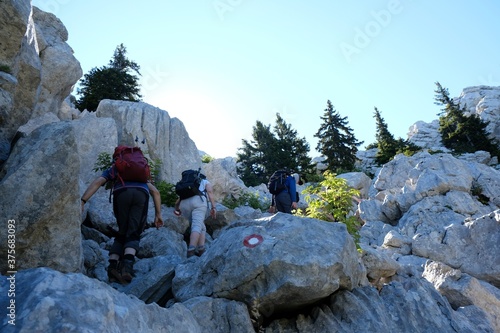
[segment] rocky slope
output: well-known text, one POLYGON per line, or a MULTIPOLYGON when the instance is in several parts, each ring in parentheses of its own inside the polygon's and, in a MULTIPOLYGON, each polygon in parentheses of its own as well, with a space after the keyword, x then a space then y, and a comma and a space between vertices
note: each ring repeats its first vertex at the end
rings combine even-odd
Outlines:
MULTIPOLYGON (((78 113, 64 101, 82 72, 66 41, 68 32, 55 16, 38 10, 25 1, 0 1, 0 63, 9 66, 11 73, 0 72, 0 153, 3 161, 0 173, 0 213, 5 222, 0 231, 0 272, 0 306, 3 310, 1 332, 377 332, 500 332, 500 171, 495 169, 496 161, 483 152, 457 157, 444 153, 432 155, 424 151, 411 157, 399 156, 381 168, 373 169, 373 180, 362 172, 339 175, 362 193, 363 200, 352 209, 363 221, 359 253, 344 225, 283 214, 272 215, 246 206, 231 210, 219 204, 224 197, 252 190, 268 197, 265 186, 249 189, 237 178, 234 159, 223 159, 202 165, 197 150, 179 118, 170 118, 167 112, 145 103, 102 101, 96 113, 78 113), (201 166, 214 185, 220 216, 205 220, 210 234, 205 255, 187 259, 184 237, 190 223, 174 215, 171 207, 163 207, 164 228, 145 230, 135 267, 137 277, 127 286, 107 283, 106 268, 111 238, 108 227, 116 227, 107 192, 103 188, 90 201, 81 215, 79 197, 97 173, 91 170, 99 152, 111 152, 117 143, 133 143, 138 136, 151 158, 162 160, 160 178, 175 183, 183 169, 201 166)), ((498 136, 499 88, 490 87, 467 87, 459 98, 470 110, 491 121, 491 132, 498 136)), ((426 149, 437 145, 432 127, 419 122, 412 129, 412 139, 426 149)))

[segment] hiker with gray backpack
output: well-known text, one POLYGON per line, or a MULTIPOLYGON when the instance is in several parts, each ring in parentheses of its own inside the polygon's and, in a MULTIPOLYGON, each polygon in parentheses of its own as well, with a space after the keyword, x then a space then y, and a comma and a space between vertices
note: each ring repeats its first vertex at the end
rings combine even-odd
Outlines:
POLYGON ((161 214, 161 198, 160 193, 152 183, 148 162, 139 147, 119 146, 114 150, 112 166, 104 172, 92 182, 81 197, 82 213, 86 203, 101 186, 105 185, 108 181, 113 183, 112 189, 113 199, 113 211, 117 221, 118 227, 114 242, 109 252, 108 282, 118 282, 122 284, 128 283, 133 279, 135 256, 139 248, 140 237, 147 224, 147 219, 149 196, 152 195, 155 208, 155 216, 154 223, 157 229, 163 225, 161 214))
POLYGON ((269 191, 272 195, 272 202, 269 211, 270 213, 274 213, 277 211, 290 214, 298 207, 298 194, 296 190, 296 185, 300 178, 298 174, 291 174, 294 172, 286 168, 275 171, 269 179, 267 186, 269 191))
POLYGON ((195 255, 200 256, 205 252, 206 227, 204 223, 207 216, 208 202, 211 202, 210 215, 214 220, 217 217, 215 203, 213 197, 213 188, 211 184, 201 172, 201 168, 197 170, 187 170, 183 171, 181 180, 176 184, 175 188, 178 198, 175 204, 174 215, 179 216, 184 215, 191 221, 191 230, 187 253, 188 258, 195 255))

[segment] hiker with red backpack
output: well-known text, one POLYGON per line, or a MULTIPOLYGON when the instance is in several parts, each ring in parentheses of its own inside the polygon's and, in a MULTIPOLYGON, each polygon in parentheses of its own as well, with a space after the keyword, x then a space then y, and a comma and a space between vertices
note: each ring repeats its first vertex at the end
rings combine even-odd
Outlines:
POLYGON ((191 230, 187 254, 188 258, 195 255, 200 256, 205 252, 206 227, 204 223, 207 216, 208 204, 210 200, 211 206, 210 211, 210 215, 214 220, 217 216, 215 202, 213 198, 213 188, 211 184, 201 172, 201 169, 196 170, 186 170, 182 172, 182 178, 176 185, 175 189, 178 196, 175 206, 174 215, 179 216, 184 215, 191 220, 191 230))
POLYGON ((155 208, 155 216, 154 223, 157 229, 163 225, 161 214, 161 200, 160 193, 151 182, 150 170, 147 160, 139 147, 117 146, 113 155, 113 164, 91 183, 84 193, 81 198, 83 213, 84 205, 100 187, 109 181, 113 183, 112 193, 113 197, 113 210, 118 226, 118 231, 113 244, 109 252, 108 278, 111 283, 117 281, 123 284, 131 281, 134 275, 133 268, 136 254, 139 249, 140 236, 146 226, 149 200, 149 196, 152 195, 155 208))

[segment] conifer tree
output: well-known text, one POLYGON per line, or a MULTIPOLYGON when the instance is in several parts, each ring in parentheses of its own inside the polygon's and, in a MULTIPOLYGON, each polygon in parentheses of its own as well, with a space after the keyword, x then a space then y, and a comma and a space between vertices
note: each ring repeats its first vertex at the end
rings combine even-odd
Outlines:
POLYGON ((388 127, 379 110, 375 107, 374 110, 374 117, 376 121, 376 140, 378 149, 375 160, 377 164, 381 165, 386 163, 392 159, 397 153, 398 149, 398 142, 390 132, 389 133, 388 127))
POLYGON ((85 110, 92 111, 96 110, 100 101, 106 99, 131 101, 138 102, 141 98, 138 77, 128 72, 132 71, 140 75, 140 68, 138 64, 129 60, 126 56, 126 47, 121 43, 115 50, 113 57, 110 61, 108 66, 104 66, 100 68, 94 68, 80 80, 81 88, 77 89, 77 93, 81 97, 75 102, 75 106, 81 111, 85 110))
POLYGON ((301 138, 298 138, 298 134, 296 130, 292 129, 291 125, 286 123, 278 112, 276 115, 276 123, 274 127, 274 134, 277 139, 275 149, 274 147, 275 157, 274 164, 269 165, 270 170, 276 170, 285 167, 293 169, 298 172, 302 172, 310 167, 310 159, 308 155, 310 148, 305 137, 301 138))
POLYGON ((481 150, 489 152, 492 156, 500 156, 499 148, 496 142, 489 137, 486 128, 489 122, 484 122, 477 114, 466 115, 465 106, 461 107, 449 97, 448 89, 444 88, 439 82, 436 82, 435 99, 435 104, 443 106, 439 114, 439 130, 443 144, 446 147, 457 153, 471 153, 481 150))
POLYGON ((324 111, 324 114, 320 118, 323 122, 315 135, 319 140, 315 149, 322 154, 326 159, 327 169, 333 172, 338 173, 345 171, 353 171, 356 160, 357 147, 363 143, 357 141, 351 129, 348 125, 347 117, 341 117, 334 108, 330 100, 327 100, 327 107, 324 111))
POLYGON ((299 172, 307 171, 310 166, 310 159, 307 155, 309 151, 309 146, 305 138, 297 138, 297 131, 291 128, 278 113, 276 116, 276 123, 272 132, 270 125, 264 125, 261 121, 257 121, 253 129, 251 141, 243 139, 242 142, 243 146, 239 148, 237 154, 238 166, 237 170, 240 177, 246 186, 255 186, 268 182, 268 179, 275 170, 286 168, 293 169, 299 172))
POLYGON ((251 141, 244 139, 242 141, 243 147, 239 148, 237 154, 238 165, 237 170, 240 177, 247 186, 256 186, 262 183, 264 183, 268 172, 268 162, 267 157, 274 149, 276 145, 276 141, 270 129, 270 125, 265 126, 261 121, 256 121, 256 124, 253 128, 251 141))

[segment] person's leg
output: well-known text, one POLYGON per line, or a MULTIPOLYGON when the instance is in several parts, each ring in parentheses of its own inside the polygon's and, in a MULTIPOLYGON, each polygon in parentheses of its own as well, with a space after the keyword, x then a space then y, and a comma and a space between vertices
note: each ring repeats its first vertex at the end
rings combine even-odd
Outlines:
POLYGON ((284 191, 275 196, 276 206, 277 210, 280 212, 291 214, 291 204, 292 204, 289 193, 286 191, 284 191))
MULTIPOLYGON (((192 221, 192 212, 195 207, 193 203, 194 197, 190 197, 192 198, 187 198, 180 201, 179 206, 183 216, 187 219, 191 221, 192 221)), ((196 232, 193 232, 193 226, 191 222, 191 226, 190 237, 188 245, 187 256, 188 258, 194 255, 195 249, 196 248, 189 245, 198 240, 197 239, 196 232)))
POLYGON ((125 190, 114 192, 113 201, 113 210, 118 226, 118 233, 115 237, 114 241, 109 252, 108 278, 109 282, 116 282, 125 283, 121 275, 120 264, 123 254, 123 245, 125 241, 125 235, 127 228, 127 210, 126 208, 129 200, 125 190))
POLYGON ((194 196, 192 202, 194 208, 191 214, 192 219, 190 240, 188 250, 188 257, 194 255, 196 252, 196 247, 201 244, 203 245, 205 241, 205 234, 206 228, 204 224, 204 220, 207 212, 207 202, 205 197, 194 196))
POLYGON ((197 244, 201 233, 191 230, 190 239, 188 248, 187 255, 188 258, 196 254, 196 245, 192 245, 195 244, 197 244))
POLYGON ((125 235, 123 263, 122 268, 122 278, 128 282, 131 281, 134 275, 133 267, 135 260, 135 256, 139 248, 140 237, 145 227, 147 216, 149 195, 146 192, 139 189, 128 189, 130 196, 130 200, 128 203, 127 230, 125 235))
POLYGON ((206 230, 206 228, 205 224, 203 224, 201 233, 200 234, 200 238, 199 236, 196 248, 196 254, 197 256, 201 256, 205 251, 206 230))

